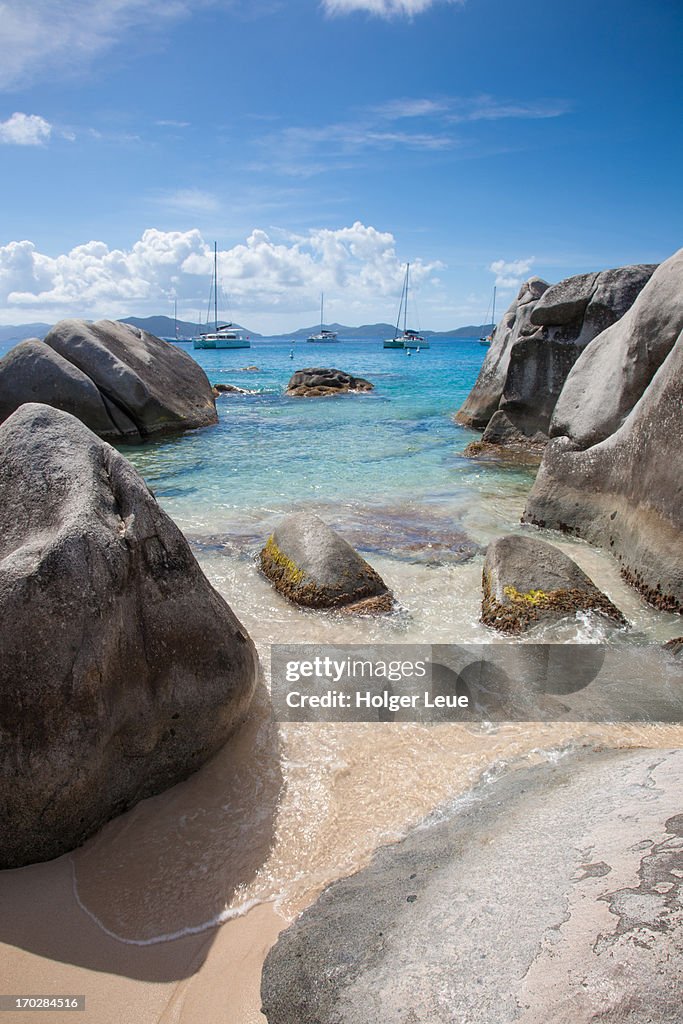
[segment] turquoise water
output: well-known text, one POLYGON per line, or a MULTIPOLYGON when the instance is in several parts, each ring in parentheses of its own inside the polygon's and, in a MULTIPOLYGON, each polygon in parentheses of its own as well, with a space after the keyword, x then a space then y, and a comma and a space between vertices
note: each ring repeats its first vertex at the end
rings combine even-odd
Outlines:
MULTIPOLYGON (((169 512, 188 532, 244 531, 293 508, 314 508, 339 523, 354 524, 382 513, 407 523, 421 505, 424 521, 447 520, 452 528, 471 505, 472 492, 481 488, 482 469, 459 455, 466 444, 476 436, 456 425, 452 417, 476 379, 486 351, 477 341, 434 341, 431 348, 409 356, 401 350, 383 350, 381 339, 317 346, 277 339, 254 341, 250 350, 196 351, 183 346, 203 366, 212 383, 230 383, 251 391, 249 395, 229 394, 218 398, 219 426, 126 452, 169 512), (294 369, 313 366, 332 366, 372 380, 374 392, 319 399, 288 398, 283 393, 294 369), (244 370, 247 365, 258 366, 258 373, 244 370)), ((487 487, 528 487, 531 478, 526 471, 486 469, 487 487)))

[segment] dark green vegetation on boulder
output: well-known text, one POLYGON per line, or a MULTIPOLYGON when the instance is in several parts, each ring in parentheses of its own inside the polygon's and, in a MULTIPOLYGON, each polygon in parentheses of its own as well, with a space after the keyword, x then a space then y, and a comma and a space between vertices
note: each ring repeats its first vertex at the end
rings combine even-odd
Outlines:
POLYGON ((74 319, 60 321, 46 336, 44 341, 31 340, 23 342, 0 361, 0 420, 5 419, 25 402, 41 402, 75 415, 101 437, 118 442, 139 443, 149 438, 215 424, 217 419, 212 388, 203 370, 187 353, 175 346, 131 325, 105 320, 94 323, 74 319))
POLYGON ((366 392, 374 389, 374 384, 362 378, 358 378, 334 368, 305 368, 294 373, 288 384, 286 394, 295 397, 327 397, 352 392, 366 392))
POLYGON ((78 845, 114 815, 191 774, 220 748, 247 712, 258 673, 256 649, 230 608, 207 581, 180 531, 166 515, 129 462, 69 414, 44 405, 25 404, 0 427, 0 738, 1 868, 53 858, 78 845))
POLYGON ((343 538, 324 523, 318 516, 308 513, 296 513, 285 518, 270 537, 261 553, 260 562, 263 572, 279 592, 296 604, 313 608, 344 608, 351 611, 378 612, 391 610, 393 603, 393 597, 378 574, 343 538))
POLYGON ((619 624, 626 624, 623 615, 579 567, 573 560, 557 548, 536 538, 514 535, 495 539, 488 547, 483 572, 482 622, 506 634, 519 634, 543 621, 562 618, 580 611, 593 611, 604 615, 619 624))
POLYGON ((557 763, 525 767, 476 786, 469 799, 450 807, 401 842, 379 850, 368 867, 331 885, 280 937, 265 961, 261 988, 263 1010, 270 1024, 437 1024, 466 1021, 470 1024, 672 1024, 679 1021, 683 1000, 681 899, 683 895, 683 816, 680 809, 683 751, 623 750, 564 757, 557 763))

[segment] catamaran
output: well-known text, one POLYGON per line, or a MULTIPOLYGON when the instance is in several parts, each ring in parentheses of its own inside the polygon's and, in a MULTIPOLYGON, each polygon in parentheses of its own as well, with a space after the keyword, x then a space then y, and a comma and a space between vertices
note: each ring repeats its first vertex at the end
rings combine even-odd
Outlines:
POLYGON ((336 332, 324 328, 323 324, 324 318, 323 312, 324 310, 324 296, 321 292, 320 332, 312 335, 307 338, 307 342, 312 343, 335 343, 339 340, 336 332))
POLYGON ((429 342, 415 330, 407 328, 407 314, 410 264, 408 262, 406 269, 394 336, 384 340, 383 347, 387 349, 418 349, 429 348, 429 342), (399 335, 399 330, 402 312, 403 314, 403 329, 399 335))
POLYGON ((202 333, 193 339, 193 348, 198 349, 228 349, 251 348, 250 340, 239 327, 231 323, 224 324, 219 327, 218 321, 217 298, 218 283, 217 274, 217 243, 214 242, 214 266, 212 284, 212 291, 210 295, 209 304, 212 293, 214 301, 214 330, 202 333))

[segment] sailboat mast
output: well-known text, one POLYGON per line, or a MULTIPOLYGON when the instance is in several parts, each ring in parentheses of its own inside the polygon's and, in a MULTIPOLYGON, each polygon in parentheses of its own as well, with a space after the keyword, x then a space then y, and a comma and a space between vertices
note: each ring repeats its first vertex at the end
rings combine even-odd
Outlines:
POLYGON ((178 341, 178 333, 177 310, 177 298, 174 298, 174 326, 175 340, 178 341))
POLYGON ((495 329, 495 315, 496 293, 496 287, 494 284, 493 295, 493 300, 492 317, 493 329, 495 329))
POLYGON ((322 334, 323 326, 323 311, 324 293, 321 292, 321 300, 320 323, 320 330, 322 334))
POLYGON ((218 330, 217 307, 217 243, 215 240, 214 245, 214 303, 215 325, 215 332, 219 331, 218 330))
POLYGON ((406 270, 405 293, 404 316, 404 335, 406 330, 407 324, 408 291, 409 287, 409 273, 410 265, 408 261, 406 270))

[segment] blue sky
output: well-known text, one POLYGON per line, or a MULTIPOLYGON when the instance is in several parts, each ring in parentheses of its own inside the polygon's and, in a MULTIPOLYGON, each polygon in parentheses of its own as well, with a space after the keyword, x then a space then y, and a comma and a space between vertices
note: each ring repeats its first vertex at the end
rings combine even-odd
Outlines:
POLYGON ((0 322, 53 321, 61 317, 169 313, 176 295, 180 315, 194 320, 207 303, 213 239, 218 241, 225 314, 264 334, 315 322, 321 289, 326 293, 326 320, 356 323, 394 319, 406 259, 412 262, 419 327, 441 329, 484 320, 495 280, 503 308, 530 273, 554 281, 573 273, 665 258, 681 245, 681 61, 683 8, 677 0, 553 0, 249 0, 12 0, 0 3, 0 195, 0 322))

